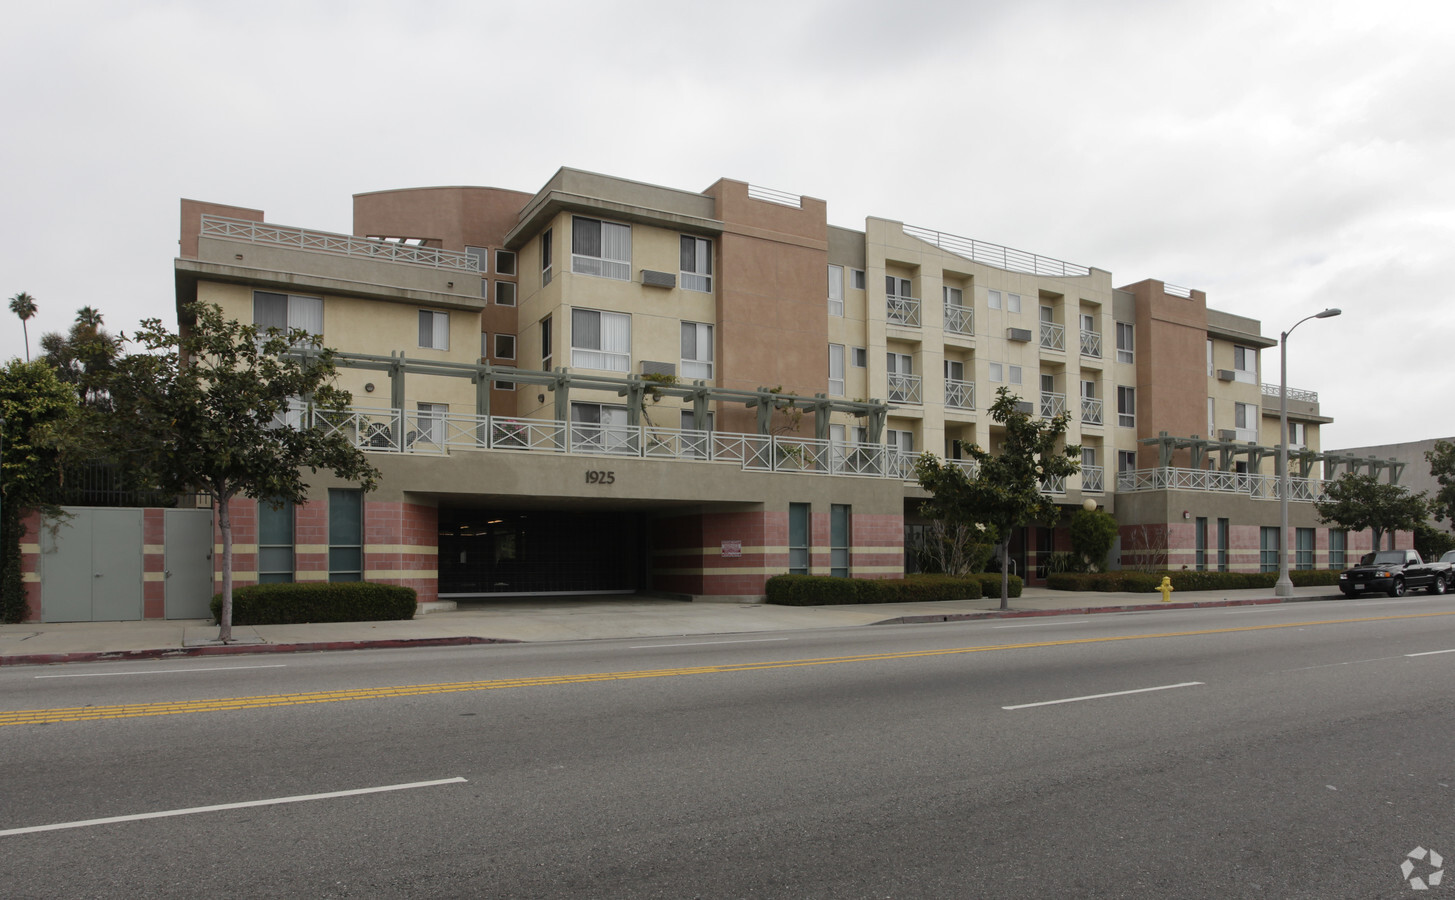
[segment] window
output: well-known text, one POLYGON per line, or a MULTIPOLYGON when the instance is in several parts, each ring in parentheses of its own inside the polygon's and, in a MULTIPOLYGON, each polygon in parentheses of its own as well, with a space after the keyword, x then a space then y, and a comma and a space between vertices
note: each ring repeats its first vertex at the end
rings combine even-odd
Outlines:
POLYGON ((553 357, 552 346, 552 318, 548 316, 541 321, 541 346, 542 370, 550 371, 553 357))
POLYGON ((828 347, 828 393, 833 396, 845 396, 845 345, 830 343, 828 347))
POLYGON ((1200 571, 1207 571, 1207 533, 1208 521, 1206 517, 1196 517, 1195 522, 1195 570, 1200 571))
POLYGON ((433 444, 437 446, 443 446, 445 435, 445 424, 448 413, 448 404, 418 402, 417 433, 413 441, 433 444))
POLYGON ((914 441, 912 431, 904 430, 886 429, 886 442, 892 451, 897 451, 901 454, 912 455, 914 451, 914 441))
POLYGON ((1118 469, 1118 473, 1131 472, 1135 471, 1137 467, 1136 456, 1136 451, 1131 451, 1121 450, 1117 451, 1118 469))
POLYGON ((844 313, 844 288, 843 267, 835 265, 829 265, 827 269, 828 273, 828 315, 842 317, 844 313))
POLYGON ((863 347, 854 347, 852 350, 852 366, 859 368, 867 368, 867 349, 863 347))
POLYGON ((541 283, 543 287, 551 283, 553 268, 553 231, 549 229, 542 234, 540 243, 541 259, 541 283))
POLYGON ((363 552, 362 491, 355 489, 330 489, 328 493, 329 503, 329 521, 328 525, 329 547, 328 553, 329 569, 329 581, 363 581, 363 552))
POLYGON ((630 280, 631 260, 631 233, 630 226, 582 217, 573 217, 572 236, 572 271, 581 274, 592 275, 622 280, 630 280))
POLYGON ((1007 368, 1008 383, 1018 385, 1023 385, 1023 371, 1021 366, 1013 365, 1008 365, 1007 368))
POLYGON ((258 545, 257 568, 259 583, 282 583, 294 581, 294 504, 285 500, 276 509, 268 501, 259 501, 257 506, 258 524, 258 545))
POLYGON ((1021 295, 1014 293, 1006 293, 1005 297, 1006 301, 1006 311, 1009 313, 1019 313, 1022 311, 1021 304, 1021 295))
POLYGON ((270 329, 276 329, 283 335, 294 329, 302 329, 313 335, 321 335, 323 331, 323 302, 321 297, 302 296, 254 291, 254 323, 264 334, 270 329))
POLYGON ((711 380, 713 376, 713 326, 708 324, 685 322, 681 324, 681 375, 687 378, 711 380))
POLYGON ((1311 528, 1300 528, 1295 529, 1295 570, 1312 570, 1314 566, 1314 556, 1315 530, 1311 528))
POLYGON ((636 445, 635 439, 637 430, 628 426, 628 409, 592 403, 571 402, 572 444, 574 448, 586 451, 630 452, 636 445))
POLYGON ((1135 393, 1135 388, 1126 386, 1117 386, 1118 425, 1122 427, 1135 427, 1136 400, 1135 393))
POLYGON ((945 304, 956 306, 963 306, 963 294, 962 289, 943 285, 942 290, 943 300, 945 304))
POLYGON ((683 235, 680 239, 681 286, 685 290, 711 293, 712 289, 712 245, 711 240, 683 235))
POLYGON ((1206 352, 1207 374, 1210 378, 1215 375, 1214 358, 1214 341, 1209 337, 1206 341, 1206 352))
POLYGON ((1117 349, 1116 362, 1129 364, 1134 362, 1134 325, 1127 323, 1116 323, 1116 339, 1117 349))
POLYGON ((1226 573, 1229 569, 1230 519, 1220 517, 1217 521, 1217 571, 1226 573))
POLYGON ((489 250, 485 248, 466 246, 465 251, 468 256, 476 261, 478 267, 478 271, 483 274, 488 272, 489 268, 488 264, 489 250))
POLYGON ((1279 556, 1281 552, 1280 528, 1275 526, 1262 526, 1260 530, 1260 572, 1279 572, 1279 556))
POLYGON ((1289 437, 1289 444, 1291 449, 1300 449, 1306 447, 1307 443, 1307 423, 1288 421, 1289 437))
POLYGON ((1243 383, 1257 383, 1257 349, 1250 348, 1234 345, 1234 363, 1235 381, 1243 383))
POLYGON ((910 279, 896 277, 891 275, 886 275, 886 293, 889 297, 912 298, 912 284, 910 279))
POLYGON ((571 364, 576 367, 625 372, 630 370, 630 343, 631 319, 629 315, 580 309, 572 309, 571 364))
POLYGON ((852 287, 857 290, 866 290, 866 274, 864 270, 860 269, 852 269, 852 287))
POLYGON ((832 504, 830 510, 830 577, 849 577, 850 571, 850 527, 851 509, 850 505, 832 504))
POLYGON ((513 276, 517 274, 516 266, 517 262, 516 255, 513 251, 503 250, 497 250, 495 253, 495 269, 498 274, 508 275, 513 276))
POLYGON ((489 334, 482 331, 480 345, 480 361, 484 363, 488 362, 490 353, 489 334))
POLYGON ((480 296, 487 300, 490 298, 490 282, 488 278, 482 278, 480 286, 480 296))
POLYGON ((494 357, 501 359, 514 360, 516 357, 516 339, 514 335, 506 334, 496 334, 494 342, 494 357))
POLYGON ((1003 364, 996 362, 989 362, 988 369, 989 381, 993 383, 999 383, 1003 382, 1003 364))
POLYGON ((810 522, 810 505, 802 503, 789 503, 789 574, 809 574, 810 522))
MULTIPOLYGON (((492 387, 494 390, 509 391, 514 391, 516 388, 516 382, 509 380, 492 380, 492 387)), ((511 369, 516 368, 513 366, 497 367, 497 370, 502 369, 511 369)))
POLYGON ((1235 402, 1235 429, 1237 433, 1236 440, 1251 441, 1257 440, 1257 424, 1259 412, 1259 407, 1249 404, 1235 402))
POLYGON ((956 382, 964 382, 964 363, 960 361, 950 360, 944 360, 944 376, 947 381, 956 382))
POLYGON ((913 357, 908 354, 891 352, 886 353, 888 380, 888 399, 893 402, 921 403, 921 398, 918 380, 913 377, 913 357))
POLYGON ((449 314, 444 312, 420 310, 418 318, 419 326, 418 347, 439 350, 449 350, 449 314))
POLYGON ((513 282, 498 280, 495 283, 495 301, 496 305, 513 307, 517 305, 516 301, 517 295, 517 285, 513 282))
POLYGON ((1347 533, 1342 530, 1330 529, 1328 533, 1329 545, 1329 569, 1341 570, 1346 567, 1347 533))
POLYGON ((1003 304, 1001 291, 992 290, 987 291, 988 307, 991 309, 1001 309, 1003 304))
POLYGON ((1215 422, 1215 402, 1213 397, 1207 397, 1207 429, 1206 434, 1210 439, 1216 435, 1215 422))

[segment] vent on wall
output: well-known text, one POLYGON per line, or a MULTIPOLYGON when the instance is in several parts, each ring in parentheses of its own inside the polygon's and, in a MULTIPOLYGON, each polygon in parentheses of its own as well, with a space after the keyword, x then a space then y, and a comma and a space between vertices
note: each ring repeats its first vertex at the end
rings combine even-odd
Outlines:
POLYGON ((675 363, 642 360, 640 364, 642 375, 662 375, 675 376, 676 372, 676 367, 675 363))
POLYGON ((1007 339, 1011 341, 1022 342, 1030 342, 1032 338, 1032 333, 1029 329, 1015 328, 1007 328, 1007 339))
POLYGON ((666 288, 674 288, 676 285, 676 276, 671 273, 644 269, 641 270, 642 284, 646 286, 666 288))

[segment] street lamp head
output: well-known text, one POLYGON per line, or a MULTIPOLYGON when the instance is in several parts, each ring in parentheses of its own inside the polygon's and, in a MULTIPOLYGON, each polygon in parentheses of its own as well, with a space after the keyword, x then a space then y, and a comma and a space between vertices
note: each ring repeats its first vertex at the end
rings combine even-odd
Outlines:
POLYGON ((1315 315, 1316 318, 1328 318, 1341 315, 1342 310, 1338 308, 1329 308, 1315 315))

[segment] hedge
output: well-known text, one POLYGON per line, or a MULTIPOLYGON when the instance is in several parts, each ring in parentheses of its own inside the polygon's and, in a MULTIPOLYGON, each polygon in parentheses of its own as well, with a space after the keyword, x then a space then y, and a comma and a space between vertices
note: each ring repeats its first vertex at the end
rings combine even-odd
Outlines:
MULTIPOLYGON (((272 583, 251 585, 234 589, 232 624, 237 625, 262 625, 393 620, 409 620, 415 615, 417 604, 415 590, 407 587, 363 582, 312 582, 308 583, 272 583)), ((220 621, 222 594, 215 594, 210 605, 214 622, 220 621)))
MULTIPOLYGON (((1097 573, 1051 573, 1047 579, 1047 587, 1051 589, 1084 592, 1157 592, 1163 576, 1170 576, 1174 591, 1230 590, 1272 588, 1277 583, 1278 573, 1248 573, 1181 570, 1152 573, 1125 570, 1097 573)), ((1338 581, 1338 572, 1333 570, 1296 570, 1290 572, 1290 579, 1295 586, 1335 586, 1338 581)))
MULTIPOLYGON (((919 574, 900 579, 867 579, 798 575, 784 575, 771 577, 766 584, 767 602, 774 605, 807 606, 979 599, 987 595, 999 596, 999 576, 987 574, 958 577, 936 574, 919 574)), ((1010 596, 1020 596, 1021 578, 1013 575, 1010 579, 1010 596)))

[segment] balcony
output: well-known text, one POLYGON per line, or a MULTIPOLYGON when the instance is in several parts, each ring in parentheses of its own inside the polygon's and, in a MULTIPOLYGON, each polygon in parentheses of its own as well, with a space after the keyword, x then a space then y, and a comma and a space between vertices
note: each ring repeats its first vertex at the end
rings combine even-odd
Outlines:
MULTIPOLYGON (((1239 494, 1262 500, 1280 500, 1279 476, 1208 469, 1195 469, 1167 467, 1124 471, 1117 475, 1117 492, 1129 492, 1176 490, 1239 494)), ((1289 501, 1311 502, 1323 498, 1323 480, 1290 476, 1289 501)))
POLYGON ((1086 492, 1102 493, 1105 489, 1104 484, 1104 467, 1083 465, 1080 470, 1082 481, 1082 490, 1086 492))
POLYGON ((894 295, 888 295, 886 299, 886 313, 888 322, 913 327, 921 327, 921 304, 919 299, 911 297, 894 295))
POLYGON ((1066 397, 1064 393, 1043 392, 1040 396, 1040 417, 1048 419, 1053 418, 1066 412, 1066 397))
POLYGON ((973 308, 948 303, 944 304, 944 332, 969 336, 974 334, 973 321, 973 308))
POLYGON ((478 261, 468 254, 424 247, 391 241, 281 226, 205 214, 201 218, 200 237, 215 237, 264 245, 270 245, 314 252, 392 262, 398 262, 427 267, 478 273, 478 261))
POLYGON ((1080 334, 1080 354, 1087 357, 1102 358, 1102 343, 1101 336, 1098 332, 1082 330, 1080 334))
POLYGON ((1081 401, 1081 423, 1092 425, 1103 425, 1103 411, 1104 405, 1102 400, 1094 398, 1087 398, 1083 397, 1081 401))
POLYGON ((1065 351, 1065 327, 1059 324, 1042 322, 1040 326, 1040 345, 1042 349, 1065 351))
POLYGON ((891 373, 888 376, 888 400, 892 403, 896 402, 903 403, 922 404, 922 380, 919 376, 907 374, 891 373))
POLYGON ((946 379, 945 384, 945 406, 949 408, 969 410, 975 409, 975 386, 973 382, 950 380, 946 379))
POLYGON ((1091 274, 1088 267, 995 244, 962 237, 922 227, 905 225, 902 233, 934 245, 941 249, 972 261, 1004 270, 1057 277, 1083 277, 1091 274))
MULTIPOLYGON (((1319 397, 1318 392, 1293 388, 1288 388, 1288 399, 1292 401, 1319 404, 1319 397)), ((1260 386, 1262 395, 1274 398, 1280 397, 1280 385, 1264 383, 1260 386)))

